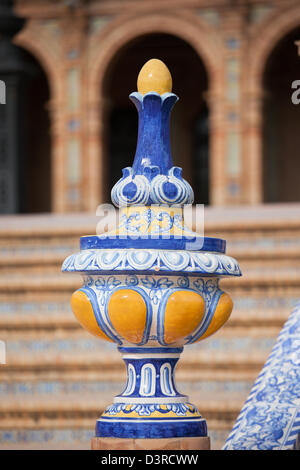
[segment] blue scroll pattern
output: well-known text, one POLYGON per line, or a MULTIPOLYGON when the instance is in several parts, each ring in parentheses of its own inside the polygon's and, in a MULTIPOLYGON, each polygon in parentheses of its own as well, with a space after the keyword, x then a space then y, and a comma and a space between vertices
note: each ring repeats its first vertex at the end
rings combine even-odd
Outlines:
POLYGON ((89 250, 87 249, 75 254, 70 255, 64 262, 62 268, 63 272, 89 272, 102 270, 105 271, 145 271, 147 270, 156 272, 161 271, 172 272, 201 273, 211 275, 213 274, 231 276, 240 276, 241 272, 238 263, 231 257, 223 254, 203 253, 188 251, 182 251, 143 249, 134 250, 126 249, 93 249, 89 250))
POLYGON ((281 332, 275 345, 262 371, 258 377, 248 398, 224 447, 225 450, 235 449, 250 450, 292 449, 295 444, 297 436, 300 431, 300 304, 294 311, 293 311, 281 332))

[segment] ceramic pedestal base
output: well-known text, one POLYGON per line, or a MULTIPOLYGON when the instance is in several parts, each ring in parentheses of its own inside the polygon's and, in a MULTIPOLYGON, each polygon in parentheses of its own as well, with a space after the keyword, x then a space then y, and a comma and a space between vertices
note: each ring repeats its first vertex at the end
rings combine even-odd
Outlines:
POLYGON ((207 427, 206 422, 195 406, 189 403, 187 396, 181 394, 177 391, 174 379, 174 371, 182 348, 136 348, 119 348, 123 354, 123 358, 127 366, 127 383, 123 393, 115 397, 113 404, 107 407, 102 415, 96 422, 96 438, 133 439, 161 439, 207 437, 207 427))
POLYGON ((94 437, 91 441, 91 449, 94 450, 210 450, 210 437, 190 437, 155 439, 129 439, 94 437))

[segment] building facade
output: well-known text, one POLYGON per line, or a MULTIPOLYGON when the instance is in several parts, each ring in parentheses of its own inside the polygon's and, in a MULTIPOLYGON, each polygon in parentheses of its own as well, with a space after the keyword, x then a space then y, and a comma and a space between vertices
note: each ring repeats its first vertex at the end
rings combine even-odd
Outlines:
MULTIPOLYGON (((15 11, 28 20, 14 41, 26 54, 35 71, 28 81, 26 92, 28 98, 27 111, 23 119, 27 130, 26 151, 27 157, 22 176, 27 182, 26 197, 19 188, 19 198, 25 200, 21 212, 94 212, 101 202, 108 202, 110 187, 121 174, 121 168, 132 162, 137 128, 134 108, 127 95, 136 89, 135 79, 138 71, 146 60, 155 57, 164 60, 173 75, 174 83, 173 91, 180 97, 172 124, 174 163, 184 167, 186 179, 190 180, 196 191, 196 201, 217 205, 253 205, 268 202, 300 202, 300 186, 297 182, 300 166, 297 154, 300 142, 299 122, 300 107, 292 103, 292 82, 300 78, 300 62, 295 41, 300 38, 300 5, 298 0, 214 0, 81 0, 17 0, 15 11)), ((2 212, 10 212, 5 209, 5 196, 12 188, 2 188, 2 212)))

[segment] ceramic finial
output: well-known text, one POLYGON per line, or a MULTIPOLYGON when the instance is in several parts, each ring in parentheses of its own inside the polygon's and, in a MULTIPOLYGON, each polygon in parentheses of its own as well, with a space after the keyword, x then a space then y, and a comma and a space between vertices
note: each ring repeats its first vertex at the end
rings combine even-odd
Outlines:
POLYGON ((143 95, 149 92, 156 92, 161 95, 168 92, 172 92, 172 77, 170 72, 168 68, 161 60, 156 59, 152 59, 146 62, 140 71, 137 82, 138 92, 143 95))

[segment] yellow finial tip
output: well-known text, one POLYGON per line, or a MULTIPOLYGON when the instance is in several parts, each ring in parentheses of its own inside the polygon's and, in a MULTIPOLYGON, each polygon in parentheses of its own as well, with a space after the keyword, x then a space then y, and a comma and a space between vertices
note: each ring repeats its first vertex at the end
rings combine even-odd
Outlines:
POLYGON ((144 95, 149 92, 156 92, 161 95, 167 92, 172 92, 172 77, 170 72, 167 66, 161 60, 157 59, 152 59, 146 62, 140 71, 138 76, 137 83, 138 92, 144 95))

